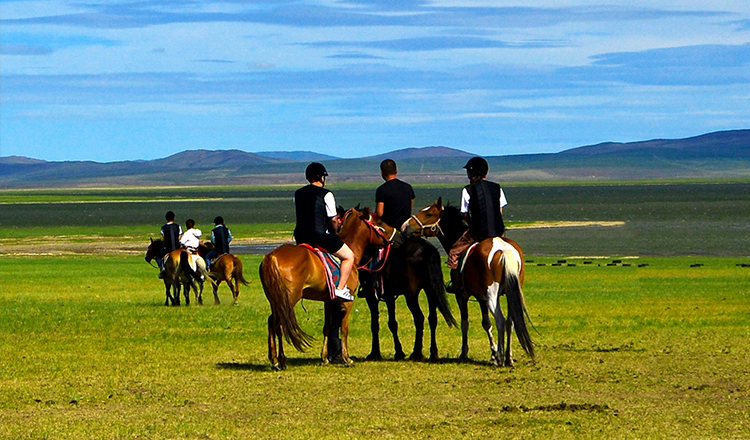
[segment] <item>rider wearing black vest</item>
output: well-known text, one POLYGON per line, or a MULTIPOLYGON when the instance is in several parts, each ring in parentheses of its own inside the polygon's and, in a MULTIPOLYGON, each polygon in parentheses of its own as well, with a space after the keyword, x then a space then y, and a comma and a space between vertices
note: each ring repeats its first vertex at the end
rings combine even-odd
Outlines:
POLYGON ((205 257, 207 268, 209 268, 211 260, 221 255, 230 253, 229 244, 233 238, 230 230, 225 226, 223 217, 217 216, 214 220, 215 227, 211 230, 211 241, 214 246, 212 250, 205 257))
POLYGON ((460 256, 475 242, 491 237, 502 237, 505 233, 505 227, 502 217, 502 208, 507 204, 503 190, 497 183, 485 180, 488 172, 488 164, 482 157, 472 157, 464 167, 467 171, 467 176, 471 183, 463 189, 462 195, 461 211, 470 228, 454 243, 449 252, 448 265, 451 270, 451 285, 446 289, 452 293, 462 293, 463 285, 458 267, 460 256))
POLYGON ((502 190, 499 184, 482 179, 465 187, 469 195, 469 215, 471 220, 469 224, 469 229, 472 236, 478 241, 482 240, 489 237, 503 236, 505 232, 505 226, 502 217, 502 208, 500 204, 502 190))
POLYGON ((328 252, 333 253, 339 250, 344 243, 333 230, 326 208, 325 198, 331 191, 322 187, 310 184, 299 189, 295 192, 296 224, 294 235, 297 244, 304 243, 320 246, 328 252))
POLYGON ((314 246, 320 247, 341 259, 340 270, 341 274, 334 292, 335 296, 345 301, 350 301, 354 299, 347 285, 352 270, 354 266, 354 255, 350 248, 345 244, 337 234, 338 226, 338 216, 335 200, 332 192, 324 188, 328 173, 322 164, 314 162, 307 166, 305 173, 306 178, 310 184, 297 190, 294 197, 295 202, 296 224, 294 235, 297 244, 305 243, 314 246))
MULTIPOLYGON (((161 227, 161 231, 160 232, 162 237, 163 245, 162 249, 158 252, 156 260, 159 268, 163 270, 163 260, 166 255, 172 251, 180 247, 180 243, 179 239, 182 234, 182 230, 179 224, 174 223, 175 217, 175 213, 172 211, 168 211, 165 216, 167 223, 161 227)), ((162 275, 160 272, 160 278, 162 275)))

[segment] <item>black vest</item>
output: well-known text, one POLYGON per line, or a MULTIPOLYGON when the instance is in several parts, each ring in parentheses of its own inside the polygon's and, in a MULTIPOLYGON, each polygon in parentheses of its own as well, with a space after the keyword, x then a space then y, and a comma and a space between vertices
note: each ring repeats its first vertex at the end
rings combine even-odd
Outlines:
POLYGON ((163 235, 164 241, 164 248, 167 253, 173 251, 179 247, 179 234, 180 228, 178 224, 174 223, 168 223, 163 226, 161 230, 163 235))
POLYGON ((324 188, 313 185, 308 185, 299 189, 295 192, 296 226, 294 231, 294 235, 297 242, 306 241, 307 237, 312 237, 328 233, 330 226, 329 218, 327 214, 324 198, 330 191, 324 188))
POLYGON ((228 228, 223 225, 218 225, 212 230, 213 236, 214 248, 217 256, 222 254, 229 253, 228 228))
POLYGON ((484 180, 481 180, 466 187, 470 197, 469 206, 469 212, 471 220, 470 225, 470 232, 476 239, 481 240, 488 237, 502 236, 505 231, 505 226, 502 218, 500 202, 500 186, 496 183, 484 180))

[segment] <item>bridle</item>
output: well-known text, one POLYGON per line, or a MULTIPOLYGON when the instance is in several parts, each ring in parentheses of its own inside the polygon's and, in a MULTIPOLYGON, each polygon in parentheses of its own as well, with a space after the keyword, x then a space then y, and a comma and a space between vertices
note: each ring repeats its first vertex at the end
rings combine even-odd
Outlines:
MULTIPOLYGON (((373 257, 363 265, 358 265, 358 269, 366 270, 372 272, 379 272, 384 266, 390 253, 391 243, 397 232, 395 228, 393 228, 393 232, 389 238, 385 234, 385 228, 378 226, 373 223, 373 215, 370 213, 368 218, 362 220, 368 225, 370 233, 369 243, 373 241, 373 235, 375 234, 387 243, 384 248, 385 255, 380 259, 379 266, 375 268, 371 268, 367 267, 369 264, 375 257, 373 257)), ((344 222, 352 210, 350 209, 344 214, 344 222)))
MULTIPOLYGON (((421 231, 426 229, 430 231, 436 236, 438 232, 444 235, 440 225, 441 215, 435 222, 428 224, 423 224, 418 218, 416 214, 415 214, 410 217, 420 226, 420 235, 422 235, 421 231)), ((426 208, 429 209, 430 207, 426 208)))

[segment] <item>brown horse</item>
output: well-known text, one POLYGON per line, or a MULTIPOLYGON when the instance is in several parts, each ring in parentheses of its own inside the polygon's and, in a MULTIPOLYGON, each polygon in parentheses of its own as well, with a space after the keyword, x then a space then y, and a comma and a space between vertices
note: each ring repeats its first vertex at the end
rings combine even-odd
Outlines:
MULTIPOLYGON (((180 292, 182 289, 185 299, 186 306, 190 304, 190 292, 191 288, 195 291, 196 299, 201 303, 204 280, 208 274, 205 267, 205 261, 197 255, 191 255, 184 249, 177 249, 167 254, 164 258, 164 274, 163 279, 165 287, 166 293, 165 305, 180 305, 180 292)), ((147 249, 145 260, 149 263, 156 258, 163 246, 163 241, 159 239, 155 240, 152 239, 147 249)))
MULTIPOLYGON (((218 288, 221 282, 226 282, 233 296, 233 305, 238 305, 238 299, 240 292, 240 283, 247 286, 251 283, 244 278, 242 261, 236 256, 232 254, 223 254, 210 265, 208 275, 213 282, 213 293, 216 306, 220 303, 218 292, 218 288)), ((208 242, 200 245, 198 249, 199 254, 204 258, 213 247, 212 243, 208 242)), ((199 297, 199 304, 202 304, 202 297, 199 297)))
MULTIPOLYGON (((323 363, 328 363, 327 339, 331 326, 331 316, 337 312, 334 308, 341 309, 342 358, 347 366, 353 364, 348 351, 348 322, 353 302, 338 303, 332 300, 326 281, 325 268, 319 257, 312 251, 305 247, 286 244, 278 247, 264 257, 259 269, 260 279, 271 308, 271 314, 268 319, 268 356, 274 370, 286 369, 286 358, 283 347, 283 339, 292 344, 297 350, 302 351, 311 346, 312 337, 302 330, 296 318, 293 307, 302 299, 307 299, 325 302, 325 324, 323 330, 323 349, 321 355, 323 363)), ((380 247, 388 246, 395 230, 370 213, 368 207, 361 212, 354 208, 346 213, 339 235, 346 244, 351 248, 356 260, 360 259, 366 246, 370 244, 380 247)), ((356 291, 358 280, 357 272, 353 270, 346 286, 352 291, 356 291)))
MULTIPOLYGON (((534 348, 529 334, 524 315, 528 316, 522 291, 524 276, 524 259, 522 249, 516 242, 505 237, 496 237, 483 240, 467 251, 462 267, 464 293, 456 295, 461 315, 462 326, 462 348, 459 360, 468 360, 468 298, 473 295, 478 301, 482 314, 482 324, 488 336, 491 350, 491 361, 497 365, 512 366, 511 338, 514 328, 519 342, 528 355, 534 359, 534 348), (488 313, 493 313, 498 331, 499 348, 494 341, 491 320, 488 313), (500 307, 499 299, 503 295, 507 296, 508 320, 504 317, 500 307)), ((413 228, 416 234, 436 235, 447 252, 467 228, 463 221, 463 216, 456 207, 442 205, 442 200, 438 199, 433 205, 427 207, 416 214, 409 220, 409 227, 413 228)))

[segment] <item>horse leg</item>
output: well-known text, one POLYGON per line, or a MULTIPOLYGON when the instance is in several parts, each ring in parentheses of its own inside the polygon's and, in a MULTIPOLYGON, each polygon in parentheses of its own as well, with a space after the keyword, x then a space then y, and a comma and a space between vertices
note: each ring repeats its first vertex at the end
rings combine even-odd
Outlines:
POLYGON ((197 284, 199 284, 199 291, 197 291, 197 300, 199 305, 203 305, 202 293, 203 293, 204 286, 204 282, 202 281, 201 281, 197 284))
POLYGON ((323 336, 323 340, 321 354, 321 363, 326 366, 329 362, 329 344, 331 343, 329 335, 332 327, 332 323, 334 316, 337 313, 334 309, 335 303, 326 301, 324 305, 324 315, 323 336))
POLYGON ((279 371, 285 368, 285 358, 283 359, 284 363, 282 364, 277 354, 276 340, 278 335, 279 342, 281 343, 281 334, 279 326, 276 323, 272 313, 268 318, 268 357, 273 370, 279 371))
POLYGON ((173 292, 173 305, 176 306, 180 306, 181 300, 180 296, 181 294, 181 286, 179 282, 173 282, 172 286, 173 292))
POLYGON ((460 313, 461 319, 462 341, 462 345, 460 354, 458 358, 459 361, 464 362, 468 361, 468 353, 469 349, 468 344, 468 331, 469 327, 468 314, 468 298, 461 294, 457 294, 456 298, 460 313))
POLYGON ((437 306, 433 300, 430 300, 430 296, 428 296, 428 303, 429 311, 428 320, 430 328, 431 336, 430 356, 429 360, 432 362, 435 362, 439 360, 438 350, 436 340, 436 330, 438 322, 437 306))
POLYGON ((227 282, 228 286, 229 286, 233 296, 233 305, 237 306, 238 304, 238 299, 240 292, 240 283, 235 277, 233 283, 231 277, 227 282))
POLYGON ((347 302, 341 305, 343 316, 341 320, 341 348, 342 352, 341 354, 346 366, 353 366, 354 362, 349 356, 348 343, 349 322, 349 318, 352 310, 353 302, 347 302))
POLYGON ((220 284, 223 280, 217 280, 219 281, 213 284, 213 292, 215 303, 215 305, 219 305, 220 303, 219 297, 218 294, 218 288, 220 284))
MULTIPOLYGON (((500 360, 493 334, 493 326, 492 320, 489 315, 491 304, 493 303, 489 298, 490 294, 486 300, 478 300, 482 315, 482 326, 487 334, 491 351, 491 355, 490 360, 494 365, 499 366, 500 364, 500 360)), ((494 303, 496 306, 496 296, 494 299, 494 303)))
POLYGON ((370 313, 371 323, 371 332, 372 338, 371 351, 366 358, 367 361, 377 361, 382 360, 379 339, 379 302, 375 296, 371 294, 366 296, 366 299, 370 313))
POLYGON ((164 282, 166 292, 165 293, 166 296, 165 301, 165 306, 169 306, 171 304, 169 303, 174 303, 174 300, 171 294, 171 286, 169 282, 165 279, 164 282))
POLYGON ((415 293, 410 293, 404 296, 408 307, 412 314, 415 327, 415 335, 414 348, 409 360, 424 361, 423 350, 424 316, 419 305, 418 296, 419 290, 415 293))
POLYGON ((388 313, 388 325, 389 329, 392 334, 394 342, 394 360, 404 360, 406 357, 402 347, 398 333, 398 324, 395 311, 395 306, 396 296, 387 296, 385 300, 388 313))
POLYGON ((504 364, 507 365, 502 358, 506 355, 504 345, 505 341, 506 323, 506 319, 503 314, 500 304, 500 300, 501 294, 498 283, 494 283, 488 288, 487 303, 489 310, 494 317, 498 333, 498 345, 493 347, 492 335, 490 333, 490 338, 491 350, 493 350, 493 360, 495 365, 499 366, 504 364))
POLYGON ((504 322, 506 327, 505 329, 507 341, 507 348, 505 352, 505 366, 513 367, 513 364, 511 348, 511 342, 514 325, 512 319, 508 319, 504 322))

